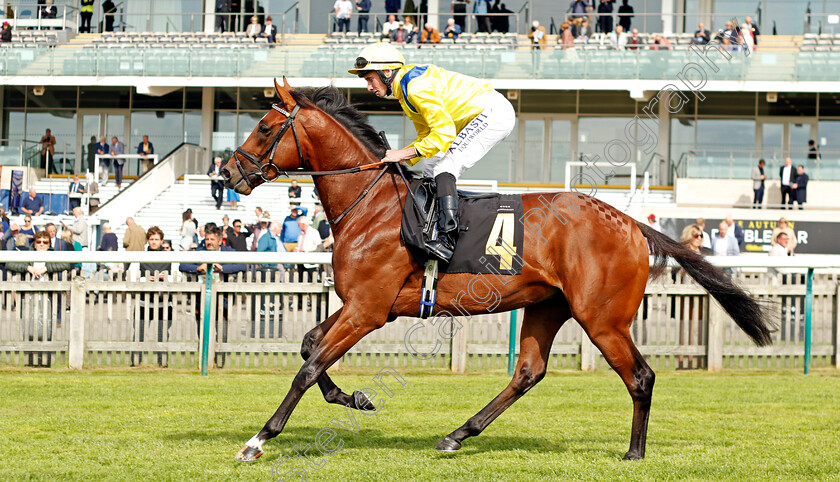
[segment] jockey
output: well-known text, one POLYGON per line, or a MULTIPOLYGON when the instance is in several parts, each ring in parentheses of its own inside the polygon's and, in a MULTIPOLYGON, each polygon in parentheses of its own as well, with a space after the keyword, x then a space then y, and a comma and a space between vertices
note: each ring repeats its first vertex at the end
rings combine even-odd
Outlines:
POLYGON ((438 239, 427 243, 427 248, 443 261, 449 261, 453 253, 459 225, 458 203, 456 180, 496 145, 511 133, 515 124, 515 112, 509 101, 486 82, 475 78, 449 71, 433 65, 407 65, 399 51, 388 43, 375 43, 363 49, 349 72, 367 80, 367 90, 380 97, 396 99, 404 112, 413 123, 419 135, 407 148, 387 151, 382 161, 394 162, 405 161, 412 166, 424 157, 423 176, 435 178, 440 216, 438 222, 438 239))

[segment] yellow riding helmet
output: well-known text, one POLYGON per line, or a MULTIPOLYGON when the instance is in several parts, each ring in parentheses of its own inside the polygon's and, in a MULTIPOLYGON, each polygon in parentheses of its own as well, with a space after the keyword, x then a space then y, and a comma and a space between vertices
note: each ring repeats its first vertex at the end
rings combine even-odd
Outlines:
POLYGON ((405 59, 398 50, 389 43, 379 42, 368 46, 363 49, 355 61, 354 67, 347 71, 351 74, 357 74, 362 71, 371 71, 394 70, 401 68, 405 65, 405 59))

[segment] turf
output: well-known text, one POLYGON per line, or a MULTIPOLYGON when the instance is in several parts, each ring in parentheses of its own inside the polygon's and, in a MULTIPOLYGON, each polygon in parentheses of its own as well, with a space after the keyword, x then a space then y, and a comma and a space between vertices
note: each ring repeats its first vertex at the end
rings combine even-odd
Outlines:
MULTIPOLYGON (((251 465, 233 462, 233 454, 261 427, 283 398, 294 374, 287 372, 215 372, 205 379, 190 371, 144 370, 73 371, 0 369, 0 447, 0 480, 271 480, 303 462, 284 458, 313 441, 320 429, 334 427, 344 446, 331 457, 312 459, 323 468, 308 470, 309 480, 499 480, 507 481, 588 479, 653 480, 681 479, 704 480, 840 480, 840 371, 818 371, 807 376, 794 372, 663 372, 657 376, 645 461, 620 462, 629 442, 631 402, 623 385, 614 373, 553 373, 494 422, 481 436, 467 440, 458 454, 441 454, 432 449, 437 442, 488 403, 509 381, 503 373, 458 376, 442 372, 404 371, 405 386, 390 383, 394 393, 377 415, 355 415, 359 430, 355 434, 329 423, 333 418, 348 421, 343 407, 326 404, 316 388, 307 393, 292 416, 285 432, 265 446, 266 455, 251 465)), ((337 382, 348 390, 372 386, 373 371, 337 372, 337 382)), ((338 438, 326 446, 337 448, 338 438)))

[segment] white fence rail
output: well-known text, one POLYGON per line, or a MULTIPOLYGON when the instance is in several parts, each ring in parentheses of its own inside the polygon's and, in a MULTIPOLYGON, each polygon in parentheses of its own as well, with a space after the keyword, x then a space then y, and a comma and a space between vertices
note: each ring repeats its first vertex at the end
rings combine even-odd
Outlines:
MULTIPOLYGON (((0 252, 0 261, 83 262, 246 263, 252 267, 247 273, 211 281, 209 291, 205 278, 172 273, 164 281, 126 280, 120 276, 99 272, 87 278, 61 274, 45 281, 10 275, 0 286, 0 363, 13 365, 118 366, 147 363, 194 368, 199 366, 203 354, 218 367, 264 367, 295 368, 300 366, 299 348, 304 334, 341 305, 327 279, 331 253, 145 252, 0 252), (208 314, 207 350, 202 350, 200 322, 208 314), (276 272, 257 266, 261 263, 283 264, 295 268, 276 272), (309 272, 296 269, 300 263, 320 264, 324 268, 309 272)), ((746 269, 735 276, 755 297, 773 303, 773 314, 781 323, 770 347, 755 347, 701 287, 690 280, 667 276, 650 282, 631 331, 636 343, 655 369, 804 368, 809 334, 814 367, 837 366, 840 355, 840 276, 818 270, 811 285, 811 327, 806 323, 809 267, 840 267, 839 257, 802 256, 791 258, 710 258, 719 265, 774 266, 785 273, 768 273, 761 269, 746 269)), ((367 336, 347 353, 340 363, 358 367, 451 368, 456 371, 502 370, 508 365, 510 314, 504 313, 458 318, 463 327, 450 339, 440 339, 436 329, 416 329, 418 318, 400 318, 367 336), (430 353, 437 347, 436 356, 418 357, 410 353, 430 353), (411 347, 405 345, 409 331, 411 347)), ((556 369, 606 369, 606 363, 574 320, 568 321, 555 338, 549 366, 556 369)))

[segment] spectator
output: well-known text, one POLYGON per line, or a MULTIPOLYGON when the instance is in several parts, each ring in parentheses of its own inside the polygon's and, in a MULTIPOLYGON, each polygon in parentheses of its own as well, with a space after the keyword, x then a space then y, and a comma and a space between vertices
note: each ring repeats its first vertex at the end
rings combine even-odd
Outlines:
POLYGON ((214 162, 206 174, 210 177, 211 195, 216 203, 216 209, 220 211, 223 198, 224 183, 224 179, 221 174, 221 157, 215 157, 214 162))
POLYGON ((100 203, 98 195, 99 191, 97 183, 94 176, 93 171, 89 171, 86 176, 87 185, 86 186, 86 190, 89 196, 89 202, 90 208, 89 213, 92 214, 96 212, 100 203))
POLYGON ((5 43, 12 42, 12 29, 10 24, 5 20, 2 25, 2 29, 0 29, 0 43, 5 43))
POLYGON ((9 229, 10 225, 10 221, 6 213, 4 208, 0 205, 0 231, 4 231, 9 229))
MULTIPOLYGON (((109 173, 111 161, 109 157, 100 157, 99 161, 100 163, 100 178, 103 186, 106 186, 108 182, 110 171, 109 173)), ((94 147, 96 155, 103 156, 107 155, 109 152, 109 146, 106 142, 105 137, 101 137, 94 147)))
MULTIPOLYGON (((63 309, 52 309, 51 303, 55 302, 61 307, 61 295, 55 296, 48 292, 34 292, 20 293, 20 304, 17 309, 22 317, 28 315, 28 320, 22 318, 21 329, 22 327, 24 341, 52 341, 53 320, 52 319, 53 313, 58 313, 57 326, 61 325, 60 316, 63 309)), ((11 262, 6 264, 6 270, 11 273, 28 274, 35 280, 47 281, 49 274, 63 272, 72 270, 72 264, 60 262, 11 262)), ((27 357, 26 366, 50 366, 53 353, 49 352, 25 352, 27 357)), ((44 230, 36 233, 32 250, 41 252, 50 250, 50 237, 44 230)))
POLYGON ((79 29, 79 33, 91 33, 91 20, 93 15, 94 7, 94 0, 81 0, 80 18, 81 17, 79 29))
POLYGON ((287 251, 291 252, 296 250, 298 238, 301 232, 298 223, 297 218, 301 213, 296 206, 291 206, 289 215, 284 219, 282 229, 282 240, 287 251))
POLYGON ((324 210, 321 204, 316 204, 312 220, 312 226, 317 229, 322 240, 326 239, 331 235, 330 229, 329 222, 326 218, 324 210))
POLYGON ((266 212, 261 216, 263 217, 258 218, 256 223, 251 227, 254 237, 252 243, 251 251, 257 251, 258 245, 259 240, 269 232, 269 228, 271 221, 270 215, 266 212))
POLYGON ((91 136, 90 141, 87 145, 87 152, 88 172, 92 173, 95 172, 95 163, 96 145, 97 141, 95 136, 91 136))
POLYGON ((179 233, 181 237, 179 244, 182 250, 187 251, 191 243, 195 242, 196 231, 196 227, 193 221, 191 209, 182 213, 182 225, 179 233))
POLYGON ((744 30, 745 30, 751 34, 753 41, 753 45, 757 47, 758 41, 758 37, 760 34, 759 29, 757 25, 753 24, 750 16, 746 16, 744 25, 746 26, 744 30))
POLYGON ((127 251, 144 251, 146 242, 146 234, 144 229, 138 225, 136 223, 132 217, 128 217, 125 222, 128 227, 124 235, 123 244, 127 251))
POLYGON ((115 4, 112 0, 105 0, 102 5, 102 7, 104 18, 104 32, 111 32, 114 30, 113 26, 117 12, 117 8, 115 4))
POLYGON ((444 31, 444 36, 447 38, 451 38, 454 42, 461 33, 461 27, 455 23, 455 18, 449 18, 447 21, 447 26, 444 31))
POLYGON ((607 40, 611 48, 618 50, 625 50, 628 40, 627 36, 622 27, 619 25, 616 27, 614 32, 610 32, 607 36, 607 40))
POLYGON ((670 42, 667 38, 663 37, 659 34, 655 34, 653 42, 650 46, 650 50, 672 50, 670 42))
POLYGON ((206 228, 209 226, 215 226, 215 223, 207 223, 209 224, 199 226, 197 231, 196 242, 198 247, 204 249, 205 245, 205 238, 206 228))
POLYGON ((46 129, 45 134, 40 140, 41 148, 41 167, 49 173, 57 173, 54 162, 56 138, 51 133, 51 129, 46 129))
POLYGON ((26 248, 29 249, 34 241, 34 236, 38 229, 37 227, 32 224, 32 216, 28 214, 24 216, 24 224, 21 228, 20 234, 22 234, 26 239, 26 248))
POLYGON ((432 44, 436 44, 440 43, 441 37, 439 31, 430 23, 426 23, 425 27, 421 33, 420 43, 426 44, 430 43, 432 44))
POLYGON ((349 0, 336 0, 333 7, 337 22, 337 26, 336 31, 341 32, 349 32, 350 24, 350 20, 353 10, 353 6, 349 0))
POLYGON ((112 143, 109 149, 110 153, 113 157, 113 163, 116 187, 120 190, 122 181, 123 171, 126 159, 117 157, 125 154, 124 144, 118 141, 118 137, 114 136, 112 138, 112 143))
POLYGON ((762 205, 766 178, 765 169, 765 163, 764 159, 760 159, 757 166, 752 169, 751 178, 753 182, 754 198, 753 205, 753 209, 760 209, 762 205))
POLYGON ((597 10, 598 14, 598 31, 605 34, 613 32, 613 16, 612 18, 613 6, 611 0, 601 0, 597 10))
POLYGON ((232 0, 216 0, 215 12, 217 13, 216 18, 215 25, 219 32, 225 32, 231 20, 230 12, 231 12, 232 0))
POLYGON ((292 180, 291 185, 288 189, 288 197, 291 198, 295 198, 299 199, 301 196, 301 187, 298 185, 297 180, 292 180))
POLYGON ((246 28, 245 34, 249 38, 255 38, 261 34, 262 30, 262 26, 258 22, 258 16, 252 16, 249 24, 246 28))
POLYGON ((514 13, 514 12, 506 8, 505 4, 501 2, 499 11, 500 15, 497 21, 499 32, 506 33, 510 31, 509 23, 510 19, 510 15, 514 13))
POLYGON ((743 229, 740 225, 735 223, 732 215, 728 214, 725 221, 728 227, 728 235, 733 236, 738 243, 739 249, 744 246, 745 241, 745 237, 743 229))
POLYGON ((657 220, 655 215, 654 214, 650 214, 647 218, 649 224, 651 228, 661 233, 662 232, 662 228, 660 224, 657 220))
MULTIPOLYGON (((714 256, 737 256, 741 253, 738 247, 738 242, 734 236, 727 235, 729 227, 726 221, 722 221, 719 226, 719 232, 712 239, 712 248, 714 256)), ((734 272, 731 268, 724 268, 723 271, 730 275, 734 272)))
POLYGON ((358 12, 358 18, 357 23, 358 33, 368 32, 368 25, 369 15, 366 15, 370 12, 371 6, 371 0, 356 0, 356 8, 358 12))
MULTIPOLYGON (((702 253, 705 249, 702 245, 705 232, 702 231, 700 227, 695 224, 690 224, 683 229, 680 239, 681 244, 688 249, 696 253, 702 253)), ((684 279, 686 275, 685 269, 680 268, 678 274, 684 279)))
POLYGON ((161 245, 161 249, 165 251, 172 251, 172 246, 170 242, 165 240, 164 240, 161 245))
POLYGON ((770 256, 793 256, 793 250, 789 248, 791 239, 788 233, 781 230, 773 239, 773 244, 769 253, 770 256))
MULTIPOLYGON (((85 192, 85 187, 80 181, 78 174, 74 174, 72 182, 70 184, 68 192, 71 194, 80 194, 85 192)), ((80 198, 73 197, 69 197, 69 206, 72 211, 76 206, 80 206, 81 202, 80 198)))
POLYGON ((534 20, 531 27, 528 37, 531 41, 533 49, 538 50, 547 44, 546 32, 544 27, 540 26, 540 21, 534 20))
POLYGON ((227 245, 237 251, 248 251, 247 239, 252 233, 246 226, 243 232, 243 225, 241 219, 235 219, 231 227, 227 229, 226 240, 227 238, 227 245))
POLYGON ((493 4, 490 9, 491 17, 490 18, 491 27, 492 31, 502 32, 499 26, 499 22, 501 18, 501 13, 500 0, 494 0, 493 4))
POLYGON ((585 18, 587 13, 587 3, 583 0, 575 0, 570 3, 569 9, 566 11, 569 12, 573 18, 585 18))
POLYGON ((808 144, 809 148, 808 159, 816 160, 820 159, 820 155, 818 149, 814 140, 812 139, 813 140, 809 140, 808 144))
MULTIPOLYGON (((281 223, 277 222, 271 222, 265 234, 260 237, 257 248, 257 252, 286 252, 286 249, 281 237, 282 227, 281 223)), ((268 268, 272 268, 275 270, 282 270, 282 265, 263 264, 262 267, 268 268)))
POLYGON ((50 238, 50 245, 53 250, 58 251, 74 251, 73 246, 67 243, 61 238, 57 236, 57 228, 53 223, 49 223, 45 225, 45 230, 48 234, 50 238))
MULTIPOLYGON (((157 342, 168 342, 168 333, 173 321, 172 297, 171 293, 166 299, 162 294, 157 293, 157 300, 154 299, 155 295, 151 292, 140 294, 139 304, 140 320, 138 332, 135 332, 132 341, 139 342, 145 341, 145 327, 149 318, 153 316, 152 311, 153 307, 157 305, 157 312, 153 319, 157 322, 157 342), (166 328, 163 327, 166 321, 166 328)), ((167 262, 159 263, 144 262, 139 265, 140 273, 143 279, 151 282, 160 281, 166 281, 171 270, 171 264, 167 262)), ((147 251, 152 252, 163 252, 163 232, 159 227, 153 226, 146 232, 146 240, 148 244, 147 251)), ((156 352, 158 366, 164 367, 168 365, 166 352, 156 352)), ((133 352, 131 363, 134 367, 142 363, 142 352, 133 352)))
POLYGON ((623 0, 622 3, 623 3, 618 9, 619 24, 623 27, 624 31, 630 31, 631 27, 631 20, 634 16, 634 11, 633 7, 628 4, 628 0, 623 0))
MULTIPOLYGON (((143 156, 150 156, 154 154, 154 148, 153 144, 149 140, 148 135, 144 135, 142 142, 138 144, 137 154, 143 156)), ((153 167, 153 161, 143 159, 143 168, 144 172, 147 171, 153 167)))
POLYGON ((29 189, 29 195, 21 201, 20 212, 34 216, 40 216, 44 211, 43 200, 38 196, 34 187, 29 189))
POLYGON ((739 41, 740 45, 746 45, 748 50, 751 51, 755 49, 754 38, 748 29, 748 26, 745 22, 738 31, 739 41))
MULTIPOLYGON (((0 242, 0 249, 10 251, 15 251, 17 247, 16 244, 17 239, 20 235, 21 227, 16 223, 11 223, 8 229, 4 230, 2 238, 2 242, 0 242)), ((28 242, 27 244, 27 250, 28 248, 28 242)))
POLYGON ((396 29, 391 31, 390 37, 391 43, 405 43, 406 39, 407 39, 408 33, 405 29, 403 24, 401 22, 396 29))
POLYGON ((388 21, 383 24, 382 38, 391 38, 391 34, 398 29, 401 23, 397 21, 395 15, 388 15, 388 21))
MULTIPOLYGON (((211 224, 207 227, 205 247, 199 247, 196 251, 234 251, 231 247, 221 246, 221 229, 211 224)), ((222 305, 223 323, 220 327, 217 319, 216 327, 217 341, 227 342, 228 328, 228 296, 219 295, 217 305, 222 305)), ((223 281, 227 281, 229 275, 244 272, 248 269, 245 264, 226 264, 214 263, 212 267, 213 273, 219 274, 223 281)), ((181 263, 178 269, 182 272, 200 275, 206 275, 207 263, 181 263)), ((201 331, 200 324, 202 308, 199 303, 200 295, 195 295, 193 299, 197 331, 200 335, 201 331)), ((223 367, 226 357, 222 354, 217 354, 215 364, 219 367, 223 367)))
POLYGON ((53 19, 57 18, 57 7, 53 4, 53 0, 46 0, 44 5, 41 9, 41 17, 39 18, 46 19, 53 19))
POLYGON ((563 22, 560 27, 561 31, 560 38, 560 45, 563 50, 567 49, 574 48, 574 37, 571 30, 570 24, 567 22, 563 22))
POLYGON ((698 25, 698 30, 695 31, 694 36, 692 43, 704 45, 709 43, 710 39, 710 32, 705 27, 704 23, 700 22, 698 25))
MULTIPOLYGON (((321 250, 321 238, 317 230, 311 226, 311 221, 305 216, 299 216, 297 219, 300 232, 297 244, 296 251, 300 252, 309 253, 315 252, 321 250)), ((305 282, 315 282, 314 275, 318 268, 318 264, 298 264, 298 271, 302 283, 305 275, 305 282)), ((320 310, 320 305, 321 295, 315 295, 316 307, 320 310)), ((298 305, 299 309, 303 309, 302 297, 298 296, 298 305)), ((311 310, 312 297, 308 297, 307 302, 311 305, 307 308, 311 310)), ((320 319, 320 311, 316 312, 316 318, 320 319)))
MULTIPOLYGON (((391 14, 396 14, 401 12, 401 0, 385 0, 385 9, 386 13, 391 14)), ((390 20, 391 15, 388 19, 390 20)))
POLYGON ((777 227, 775 227, 772 233, 771 240, 771 245, 777 244, 777 238, 779 234, 783 232, 787 234, 789 238, 789 242, 786 248, 787 248, 789 254, 793 254, 793 250, 794 251, 797 244, 797 239, 794 230, 790 227, 789 227, 785 217, 781 217, 778 222, 777 227))
POLYGON ((222 224, 221 228, 222 234, 222 243, 224 246, 228 246, 227 241, 227 233, 230 228, 230 219, 228 215, 224 214, 222 218, 222 224))
POLYGON ((785 204, 790 205, 791 209, 794 201, 795 192, 793 190, 792 186, 795 182, 796 178, 796 170, 792 165, 791 157, 786 157, 784 166, 780 167, 780 176, 781 184, 780 188, 781 192, 781 201, 782 209, 785 209, 785 204))
POLYGON ((809 176, 805 172, 804 165, 799 165, 797 169, 797 175, 794 183, 791 187, 795 192, 795 196, 799 209, 802 210, 807 197, 807 184, 809 180, 809 176))
POLYGON ((272 19, 270 15, 266 19, 266 23, 263 27, 261 35, 262 37, 266 37, 268 39, 268 43, 271 44, 275 43, 276 39, 277 31, 277 27, 272 24, 272 19))
POLYGON ((698 217, 695 222, 695 223, 701 231, 703 235, 703 239, 702 246, 704 248, 711 249, 711 241, 709 235, 705 231, 705 227, 706 223, 704 218, 698 217))
POLYGON ((110 224, 106 222, 102 224, 103 235, 101 241, 100 246, 96 249, 99 251, 118 251, 118 239, 115 233, 112 232, 110 224))
POLYGON ((419 43, 420 39, 420 35, 418 27, 414 22, 413 17, 405 16, 404 28, 406 32, 405 44, 411 45, 415 45, 419 43))
POLYGON ((583 39, 588 43, 589 40, 593 33, 592 27, 589 24, 587 19, 583 18, 580 22, 580 28, 577 37, 583 39))
POLYGON ((69 229, 82 248, 87 248, 89 244, 88 226, 85 217, 82 212, 82 208, 78 206, 73 209, 74 222, 69 226, 63 223, 62 223, 65 229, 69 229))
POLYGON ((483 32, 490 33, 492 29, 490 18, 488 15, 490 8, 490 4, 489 0, 473 0, 473 11, 476 19, 478 32, 483 32))
POLYGON ((738 34, 737 30, 734 25, 731 21, 727 21, 723 30, 718 32, 717 38, 723 42, 724 40, 728 40, 730 45, 738 42, 738 34))
POLYGON ((226 187, 226 197, 227 201, 231 203, 231 210, 238 210, 238 203, 241 199, 240 195, 234 190, 226 187))
MULTIPOLYGON (((75 240, 73 234, 71 230, 66 228, 62 230, 61 239, 66 245, 71 247, 70 251, 82 251, 82 247, 79 242, 75 240)), ((82 263, 74 263, 72 266, 75 268, 76 272, 82 268, 82 263)))
POLYGON ((645 44, 643 40, 638 34, 638 29, 634 28, 633 27, 632 32, 627 41, 627 48, 633 50, 638 49, 645 44))
POLYGON ((247 227, 254 236, 252 240, 250 251, 256 251, 257 247, 257 241, 259 237, 260 233, 260 221, 264 211, 259 207, 255 207, 255 213, 256 217, 254 223, 247 225, 247 227))

